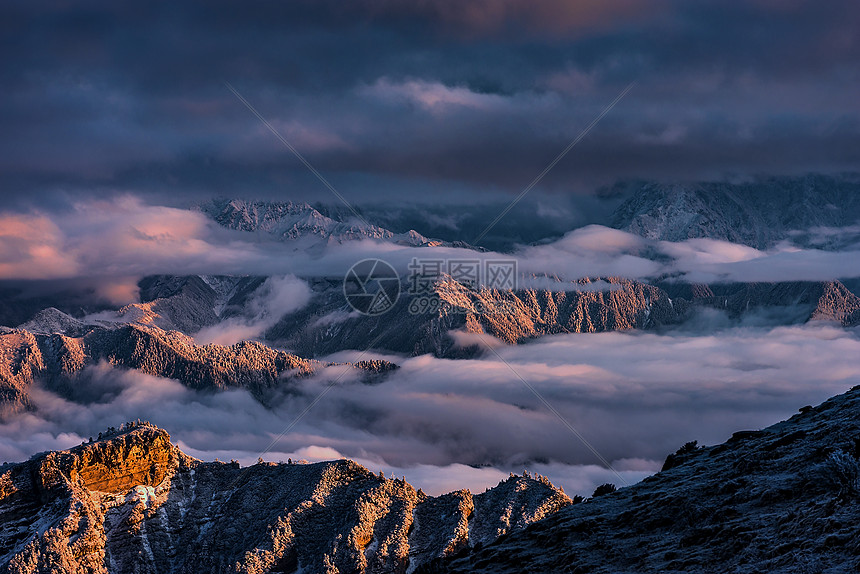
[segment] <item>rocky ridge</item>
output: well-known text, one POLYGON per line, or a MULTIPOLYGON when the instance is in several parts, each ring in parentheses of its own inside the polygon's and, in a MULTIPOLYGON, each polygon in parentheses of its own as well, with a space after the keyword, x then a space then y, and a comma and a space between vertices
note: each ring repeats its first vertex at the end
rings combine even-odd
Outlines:
POLYGON ((558 282, 558 288, 512 290, 472 289, 449 279, 438 281, 429 296, 432 306, 416 305, 416 297, 404 292, 393 308, 382 315, 372 317, 356 314, 345 304, 339 281, 335 279, 312 281, 314 296, 306 307, 281 319, 265 336, 306 356, 323 355, 344 349, 365 349, 368 343, 367 332, 377 338, 373 348, 415 355, 427 353, 454 358, 472 355, 478 348, 467 337, 457 340, 457 333, 486 334, 510 344, 522 343, 535 338, 552 334, 671 328, 689 319, 697 309, 717 309, 736 321, 754 312, 766 311, 774 315, 773 322, 781 324, 821 320, 836 321, 847 327, 860 324, 860 298, 837 281, 707 285, 668 283, 648 284, 620 278, 595 278, 569 283, 558 282))
MULTIPOLYGON (((75 398, 76 394, 86 391, 78 377, 86 367, 104 363, 117 367, 136 370, 149 375, 174 379, 191 388, 204 391, 243 387, 264 404, 273 392, 289 391, 290 379, 309 375, 325 364, 268 347, 258 342, 246 341, 229 346, 195 344, 193 339, 181 333, 137 325, 126 325, 114 329, 94 328, 81 337, 72 337, 57 333, 46 335, 15 329, 0 332, 0 407, 6 412, 32 408, 28 392, 34 381, 42 381, 48 389, 68 398, 75 398)), ((364 361, 353 365, 366 377, 373 377, 397 367, 385 361, 364 361)))
POLYGON ((261 232, 285 240, 311 239, 325 243, 342 243, 348 241, 368 239, 382 240, 410 246, 432 245, 431 241, 414 230, 404 233, 397 233, 356 219, 349 221, 337 221, 324 215, 307 203, 255 201, 232 199, 230 200, 214 200, 201 206, 201 210, 221 225, 230 229, 248 232, 261 232))
POLYGON ((350 312, 336 280, 319 280, 312 284, 315 296, 307 307, 285 317, 264 335, 310 357, 315 353, 323 355, 345 348, 360 349, 367 345, 367 332, 378 336, 374 348, 415 355, 432 353, 438 356, 456 357, 475 353, 473 349, 465 349, 451 336, 452 332, 485 333, 511 344, 549 334, 573 332, 592 332, 646 328, 679 322, 686 307, 675 307, 662 290, 650 285, 617 278, 606 279, 609 286, 604 290, 589 290, 592 280, 586 278, 557 291, 541 290, 504 291, 489 289, 474 289, 444 278, 434 284, 432 292, 426 297, 417 297, 404 293, 392 309, 379 316, 365 316, 350 312), (415 306, 430 301, 429 306, 415 306))
POLYGON ((54 307, 49 307, 37 312, 26 322, 19 324, 17 328, 38 334, 49 334, 60 333, 70 336, 81 336, 97 327, 108 328, 129 324, 178 331, 188 334, 195 333, 204 327, 215 325, 220 321, 242 314, 245 305, 267 278, 256 276, 181 276, 155 275, 145 277, 138 282, 140 302, 125 305, 118 309, 103 309, 95 313, 74 316, 54 307))
POLYGON ((260 463, 241 469, 237 463, 206 463, 187 456, 171 443, 168 433, 146 423, 134 423, 107 437, 66 451, 40 454, 28 462, 0 467, 0 572, 147 572, 151 573, 208 572, 410 572, 427 561, 481 545, 555 513, 572 501, 545 480, 514 476, 482 494, 461 491, 431 498, 402 479, 384 478, 347 459, 313 464, 260 463))

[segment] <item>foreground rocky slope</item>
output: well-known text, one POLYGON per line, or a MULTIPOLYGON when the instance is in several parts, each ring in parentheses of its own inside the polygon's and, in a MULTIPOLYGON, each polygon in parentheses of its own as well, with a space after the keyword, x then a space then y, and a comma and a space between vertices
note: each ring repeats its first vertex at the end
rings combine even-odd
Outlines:
POLYGON ((142 572, 157 573, 202 572, 407 572, 428 561, 487 543, 569 506, 571 500, 546 481, 514 476, 481 495, 463 491, 430 498, 403 480, 383 478, 348 460, 308 464, 259 463, 245 469, 234 463, 205 463, 187 456, 171 443, 167 432, 140 422, 104 439, 65 451, 38 455, 27 462, 0 468, 0 572, 142 572))
POLYGON ((494 543, 424 567, 422 573, 619 572, 735 572, 743 573, 856 572, 860 564, 860 387, 856 387, 844 395, 837 396, 814 408, 805 406, 798 415, 763 430, 738 432, 724 444, 702 448, 690 444, 668 459, 663 471, 636 485, 574 505, 522 531, 505 536, 494 543))
MULTIPOLYGON (((113 366, 137 370, 148 375, 171 378, 197 390, 216 390, 230 388, 244 388, 264 404, 274 390, 283 390, 291 378, 309 375, 324 364, 270 348, 260 343, 247 341, 230 346, 210 345, 196 345, 191 338, 178 332, 137 325, 126 325, 113 329, 93 328, 83 336, 73 337, 60 334, 36 334, 20 329, 0 331, 0 413, 30 408, 29 389, 37 380, 63 397, 75 399, 77 394, 86 393, 86 381, 78 378, 85 368, 103 362, 113 366)), ((395 368, 393 364, 382 361, 363 361, 353 365, 365 376, 371 377, 395 368)))

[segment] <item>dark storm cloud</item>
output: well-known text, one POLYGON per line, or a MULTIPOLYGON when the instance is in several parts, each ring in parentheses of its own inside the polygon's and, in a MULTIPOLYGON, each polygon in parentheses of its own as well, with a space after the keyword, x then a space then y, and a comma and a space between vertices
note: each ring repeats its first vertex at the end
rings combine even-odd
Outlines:
POLYGON ((111 193, 118 188, 179 199, 215 194, 276 195, 328 200, 327 193, 225 88, 223 81, 231 81, 282 133, 355 202, 394 197, 409 201, 449 192, 445 199, 481 197, 521 189, 632 80, 638 85, 542 184, 542 190, 582 192, 621 177, 710 178, 727 174, 856 169, 859 159, 860 113, 857 108, 860 11, 854 2, 751 1, 744 3, 628 2, 479 1, 466 4, 449 0, 366 0, 358 2, 152 2, 133 7, 107 2, 6 3, 0 8, 3 92, 0 96, 0 172, 7 202, 41 200, 50 191, 111 193))

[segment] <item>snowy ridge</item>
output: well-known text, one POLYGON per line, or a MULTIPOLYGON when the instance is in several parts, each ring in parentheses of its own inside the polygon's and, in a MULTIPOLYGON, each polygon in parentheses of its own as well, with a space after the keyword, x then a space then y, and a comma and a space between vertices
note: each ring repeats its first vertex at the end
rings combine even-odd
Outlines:
MULTIPOLYGON (((229 346, 215 345, 197 345, 193 339, 179 332, 138 325, 127 325, 111 329, 94 328, 78 338, 57 334, 35 334, 22 330, 12 330, 0 334, 0 409, 14 411, 31 409, 29 394, 35 381, 42 381, 48 390, 67 398, 73 398, 77 392, 86 391, 78 376, 86 367, 106 362, 114 366, 133 369, 152 376, 174 378, 188 387, 200 390, 225 390, 231 388, 245 388, 261 403, 296 384, 296 379, 308 376, 329 364, 307 359, 251 341, 245 341, 229 346)), ((379 360, 364 360, 350 365, 356 369, 362 382, 373 380, 398 367, 392 363, 379 360)))
POLYGON ((345 221, 337 221, 322 214, 307 203, 251 201, 239 199, 230 200, 214 200, 201 206, 201 210, 221 225, 230 229, 268 234, 283 240, 295 240, 309 238, 320 240, 326 243, 341 243, 354 240, 371 239, 388 241, 404 245, 419 246, 431 244, 429 240, 414 230, 403 233, 395 233, 383 228, 356 219, 345 221))
POLYGON ((611 222, 613 226, 651 239, 681 241, 692 238, 711 238, 749 245, 759 249, 767 248, 782 240, 789 239, 799 244, 817 248, 838 249, 856 243, 860 238, 860 177, 853 175, 838 176, 809 175, 802 177, 767 178, 743 183, 713 182, 687 184, 643 183, 612 215, 611 222))

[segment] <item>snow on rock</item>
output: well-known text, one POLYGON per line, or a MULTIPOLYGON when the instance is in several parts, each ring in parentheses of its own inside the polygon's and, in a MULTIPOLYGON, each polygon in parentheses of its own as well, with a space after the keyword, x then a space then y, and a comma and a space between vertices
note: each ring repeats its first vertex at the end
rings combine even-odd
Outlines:
POLYGON ((748 245, 760 249, 771 247, 780 240, 790 239, 800 244, 816 248, 837 249, 856 242, 860 237, 860 179, 856 176, 828 176, 811 174, 803 177, 771 177, 741 183, 715 182, 680 184, 645 183, 640 185, 629 198, 618 207, 612 216, 612 226, 649 238, 670 241, 681 241, 692 238, 710 238, 748 245))

